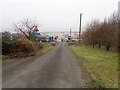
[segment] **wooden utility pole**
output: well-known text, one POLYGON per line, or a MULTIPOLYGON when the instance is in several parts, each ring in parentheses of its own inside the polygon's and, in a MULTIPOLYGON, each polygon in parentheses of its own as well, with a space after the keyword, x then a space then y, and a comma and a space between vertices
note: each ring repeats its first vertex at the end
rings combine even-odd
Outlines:
POLYGON ((79 31, 79 43, 80 45, 81 35, 81 24, 82 16, 82 12, 80 15, 80 20, 79 31))
POLYGON ((71 36, 71 27, 70 29, 70 38, 71 36))
MULTIPOLYGON (((118 38, 120 35, 120 0, 118 3, 118 38)), ((120 43, 120 39, 117 40, 119 40, 118 43, 118 53, 120 53, 120 45, 119 47, 120 43)))

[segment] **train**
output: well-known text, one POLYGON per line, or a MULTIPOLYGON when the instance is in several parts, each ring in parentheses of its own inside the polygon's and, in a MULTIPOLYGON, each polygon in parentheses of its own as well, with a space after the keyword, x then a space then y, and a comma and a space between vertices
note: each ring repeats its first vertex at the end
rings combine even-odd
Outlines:
POLYGON ((53 38, 54 37, 47 36, 49 37, 43 36, 39 37, 38 36, 38 41, 45 42, 50 42, 54 41, 53 38))

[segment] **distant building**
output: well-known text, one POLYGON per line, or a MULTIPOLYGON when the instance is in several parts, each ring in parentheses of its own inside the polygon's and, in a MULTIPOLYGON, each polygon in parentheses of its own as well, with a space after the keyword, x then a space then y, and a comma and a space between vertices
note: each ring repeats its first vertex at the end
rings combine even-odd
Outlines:
MULTIPOLYGON (((55 37, 58 36, 60 40, 61 39, 68 39, 69 33, 69 31, 64 31, 66 32, 41 32, 41 36, 51 36, 55 37)), ((73 39, 77 40, 79 33, 75 31, 73 32, 71 32, 72 39, 73 39)))

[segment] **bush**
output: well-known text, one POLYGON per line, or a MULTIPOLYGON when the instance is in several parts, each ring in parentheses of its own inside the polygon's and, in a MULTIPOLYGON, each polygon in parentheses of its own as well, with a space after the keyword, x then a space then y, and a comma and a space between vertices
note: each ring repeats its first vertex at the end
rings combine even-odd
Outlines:
POLYGON ((33 54, 31 55, 35 54, 36 50, 37 52, 38 50, 43 48, 43 45, 39 42, 35 42, 25 39, 21 39, 17 41, 14 41, 10 40, 4 41, 2 43, 2 54, 5 55, 10 54, 8 55, 17 56, 25 56, 28 55, 26 56, 33 54))
POLYGON ((16 41, 7 40, 3 40, 2 43, 2 53, 3 55, 11 53, 11 51, 15 49, 16 47, 16 41))

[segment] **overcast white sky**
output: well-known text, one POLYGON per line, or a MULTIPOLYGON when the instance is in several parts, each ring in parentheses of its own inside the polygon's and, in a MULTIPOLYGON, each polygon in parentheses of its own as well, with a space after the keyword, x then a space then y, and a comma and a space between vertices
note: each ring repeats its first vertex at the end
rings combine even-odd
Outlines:
POLYGON ((67 31, 71 28, 75 30, 78 30, 79 22, 79 14, 82 13, 82 27, 83 27, 89 22, 93 19, 98 19, 102 20, 106 17, 110 16, 114 11, 117 11, 118 7, 118 1, 120 0, 3 0, 0 2, 1 14, 0 21, 2 20, 1 24, 0 25, 0 29, 9 31, 12 30, 13 26, 13 23, 16 23, 26 18, 32 19, 36 19, 40 25, 40 31, 46 32, 47 31, 67 31))

